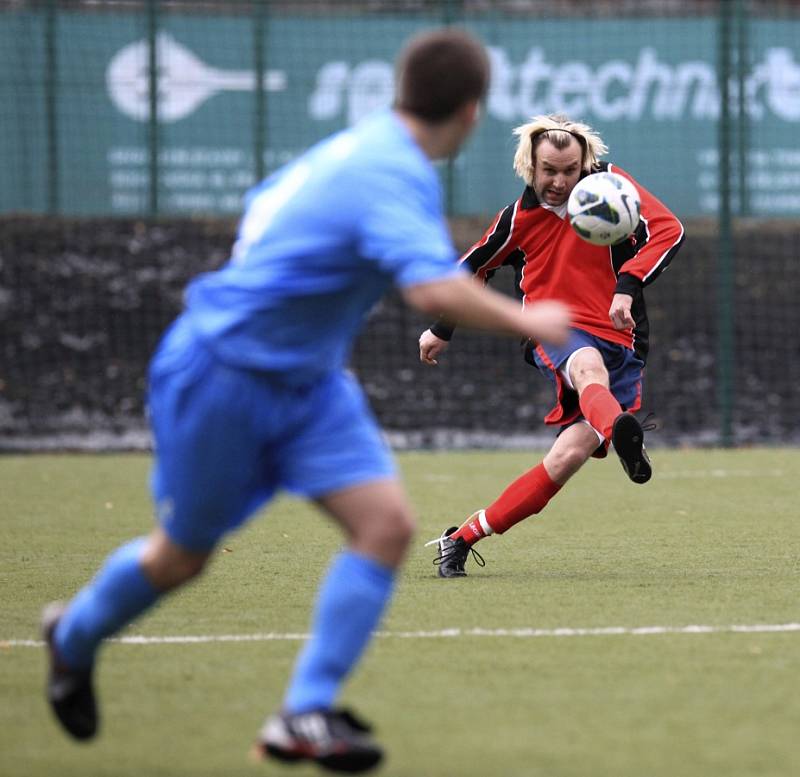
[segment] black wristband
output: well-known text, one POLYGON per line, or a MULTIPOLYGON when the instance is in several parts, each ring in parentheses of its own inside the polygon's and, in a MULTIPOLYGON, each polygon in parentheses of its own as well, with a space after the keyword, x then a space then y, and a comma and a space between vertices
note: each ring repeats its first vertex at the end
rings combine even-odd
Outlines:
POLYGON ((453 325, 443 319, 439 319, 430 327, 430 331, 437 337, 448 342, 451 339, 455 329, 455 325, 453 325))

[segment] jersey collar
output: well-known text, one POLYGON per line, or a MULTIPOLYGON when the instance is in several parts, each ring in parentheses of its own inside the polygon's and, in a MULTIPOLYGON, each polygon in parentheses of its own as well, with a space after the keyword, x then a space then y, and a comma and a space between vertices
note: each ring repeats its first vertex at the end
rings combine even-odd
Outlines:
POLYGON ((526 186, 521 199, 521 208, 524 210, 532 209, 540 206, 541 204, 532 187, 526 186))
POLYGON ((521 199, 521 210, 528 210, 540 207, 552 212, 561 219, 565 218, 567 211, 567 204, 566 202, 559 206, 554 207, 540 202, 532 187, 526 186, 521 199))

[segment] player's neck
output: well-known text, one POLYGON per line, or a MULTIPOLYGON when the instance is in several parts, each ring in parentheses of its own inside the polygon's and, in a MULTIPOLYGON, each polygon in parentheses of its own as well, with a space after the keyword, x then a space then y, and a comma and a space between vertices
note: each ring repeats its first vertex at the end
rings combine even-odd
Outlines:
POLYGON ((441 159, 452 155, 458 148, 465 135, 464 130, 452 119, 441 123, 433 124, 401 110, 394 111, 399 119, 406 127, 424 154, 431 160, 441 159))

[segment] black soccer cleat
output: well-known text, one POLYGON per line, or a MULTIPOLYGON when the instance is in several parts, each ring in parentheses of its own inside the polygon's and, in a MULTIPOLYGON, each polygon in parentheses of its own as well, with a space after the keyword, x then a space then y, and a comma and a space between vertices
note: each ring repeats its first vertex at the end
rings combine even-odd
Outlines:
POLYGON ((450 535, 456 532, 459 527, 451 527, 444 531, 438 539, 431 541, 427 545, 437 544, 440 553, 432 562, 438 566, 438 575, 443 578, 453 578, 466 576, 465 565, 470 552, 479 566, 486 566, 483 558, 473 547, 468 545, 463 538, 451 539, 450 535))
POLYGON ((52 603, 45 608, 42 615, 42 633, 46 644, 49 664, 46 688, 46 697, 56 717, 64 729, 75 739, 83 741, 93 738, 98 730, 98 712, 92 684, 92 670, 73 670, 65 666, 58 656, 54 646, 54 635, 55 629, 66 607, 60 603, 52 603))
POLYGON ((631 413, 623 412, 615 419, 612 430, 611 441, 626 473, 630 479, 635 483, 643 484, 650 480, 652 473, 651 464, 643 443, 644 435, 643 428, 637 419, 631 413))
POLYGON ((254 749, 255 754, 259 759, 269 756, 284 762, 312 761, 330 771, 349 773, 364 772, 376 766, 383 759, 383 751, 370 737, 371 727, 347 709, 319 710, 297 714, 277 713, 266 720, 254 749))

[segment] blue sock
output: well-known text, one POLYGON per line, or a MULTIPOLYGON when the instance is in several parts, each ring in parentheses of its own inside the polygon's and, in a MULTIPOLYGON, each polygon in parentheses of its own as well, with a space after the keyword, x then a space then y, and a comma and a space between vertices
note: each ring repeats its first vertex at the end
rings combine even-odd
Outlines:
POLYGON ((87 669, 92 666, 97 648, 104 638, 113 634, 153 604, 161 594, 145 577, 140 562, 146 538, 139 538, 119 548, 110 555, 94 579, 75 596, 59 622, 54 635, 55 646, 60 658, 72 669, 87 669))
POLYGON ((395 575, 393 570, 375 561, 350 551, 344 551, 335 558, 320 589, 312 625, 312 636, 300 654, 285 699, 284 708, 287 712, 296 713, 331 707, 343 681, 359 659, 392 595, 395 575))

